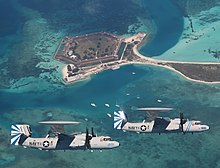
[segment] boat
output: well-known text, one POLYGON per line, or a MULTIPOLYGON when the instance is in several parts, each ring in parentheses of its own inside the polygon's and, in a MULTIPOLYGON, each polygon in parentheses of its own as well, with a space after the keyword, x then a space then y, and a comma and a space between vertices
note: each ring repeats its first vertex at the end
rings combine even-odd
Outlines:
POLYGON ((137 73, 133 72, 131 73, 134 75, 137 73))
POLYGON ((110 105, 106 103, 105 105, 106 107, 110 107, 110 105))
POLYGON ((114 106, 119 107, 121 107, 117 104, 114 106))
POLYGON ((91 103, 91 106, 96 107, 96 104, 95 103, 91 103))
POLYGON ((120 68, 120 66, 114 66, 110 69, 115 70, 116 70, 120 68))
POLYGON ((107 116, 111 118, 111 114, 109 113, 107 113, 107 116))
POLYGON ((156 101, 160 103, 163 101, 159 99, 156 101))

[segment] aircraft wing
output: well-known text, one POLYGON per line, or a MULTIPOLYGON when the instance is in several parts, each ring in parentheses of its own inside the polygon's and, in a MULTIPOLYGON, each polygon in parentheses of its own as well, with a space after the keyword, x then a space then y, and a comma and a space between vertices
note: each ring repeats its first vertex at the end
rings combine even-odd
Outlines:
POLYGON ((171 122, 169 118, 155 118, 154 123, 154 124, 152 132, 155 132, 153 131, 157 132, 161 132, 165 131, 167 127, 170 123, 171 122))
POLYGON ((79 122, 69 121, 43 121, 38 123, 48 125, 50 125, 50 128, 49 133, 53 133, 56 134, 60 133, 65 134, 64 125, 75 125, 79 124, 79 122))

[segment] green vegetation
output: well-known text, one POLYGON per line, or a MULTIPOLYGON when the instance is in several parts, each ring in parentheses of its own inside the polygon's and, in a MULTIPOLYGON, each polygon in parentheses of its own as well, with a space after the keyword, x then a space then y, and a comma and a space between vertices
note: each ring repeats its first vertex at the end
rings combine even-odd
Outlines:
POLYGON ((192 79, 200 80, 208 82, 220 81, 220 65, 218 64, 189 64, 173 63, 169 63, 170 66, 184 74, 186 76, 192 79))
POLYGON ((113 54, 115 49, 116 49, 118 42, 116 38, 112 38, 111 36, 103 34, 99 33, 101 34, 94 34, 77 38, 74 38, 74 42, 72 44, 69 48, 69 49, 73 50, 74 55, 78 55, 80 60, 91 59, 99 58, 108 55, 108 56, 113 54), (78 42, 75 42, 76 41, 78 42))
MULTIPOLYGON (((119 38, 118 38, 113 35, 106 33, 95 33, 93 34, 88 34, 80 36, 71 37, 67 37, 62 41, 62 45, 59 45, 58 51, 55 56, 56 59, 61 60, 67 63, 68 64, 70 63, 75 65, 76 66, 87 66, 92 65, 99 64, 104 61, 104 62, 108 62, 113 61, 119 59, 115 56, 118 49, 118 46, 120 42, 119 38), (62 48, 62 50, 60 53, 60 48, 62 48)), ((124 43, 122 46, 125 45, 124 43)))
POLYGON ((67 70, 69 71, 73 70, 72 69, 70 65, 67 65, 67 70))

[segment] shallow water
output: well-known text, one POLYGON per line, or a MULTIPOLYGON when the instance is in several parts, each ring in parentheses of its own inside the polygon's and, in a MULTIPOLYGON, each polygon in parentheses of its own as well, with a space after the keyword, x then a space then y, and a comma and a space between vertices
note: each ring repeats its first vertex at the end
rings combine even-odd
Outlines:
MULTIPOLYGON (((24 27, 17 27, 13 34, 19 34, 25 41, 16 44, 10 40, 4 49, 8 52, 19 53, 19 58, 27 58, 19 63, 13 62, 9 55, 3 54, 4 58, 9 58, 5 65, 1 64, 1 74, 7 74, 7 66, 24 66, 22 62, 37 55, 41 59, 41 66, 50 70, 39 71, 39 67, 34 68, 32 73, 20 74, 23 78, 18 78, 8 75, 1 76, 0 105, 1 109, 0 128, 0 167, 56 167, 126 167, 130 168, 137 167, 160 167, 220 167, 219 141, 220 93, 220 85, 211 85, 192 82, 187 80, 175 73, 161 67, 129 65, 114 71, 110 70, 94 75, 90 79, 70 85, 62 85, 60 70, 63 65, 53 60, 52 55, 61 37, 67 34, 77 34, 85 32, 92 32, 98 30, 113 32, 120 35, 127 34, 127 28, 138 20, 136 16, 144 18, 143 12, 147 3, 157 5, 159 1, 145 1, 133 4, 132 1, 75 1, 70 5, 65 6, 62 1, 48 2, 42 6, 43 1, 31 1, 19 0, 21 6, 15 4, 17 10, 22 7, 25 21, 20 20, 24 27), (68 132, 83 131, 87 127, 94 127, 96 133, 100 135, 109 135, 120 142, 121 146, 113 150, 93 151, 62 151, 50 152, 28 149, 9 145, 10 138, 9 133, 11 124, 24 122, 30 124, 35 137, 43 136, 47 133, 48 127, 44 127, 38 124, 39 121, 48 119, 61 120, 73 120, 82 122, 79 126, 66 128, 68 132), (180 111, 187 117, 200 120, 211 127, 210 131, 193 135, 171 134, 166 135, 125 133, 113 129, 113 120, 106 115, 120 109, 115 104, 120 104, 121 109, 126 110, 130 121, 142 121, 144 114, 131 111, 131 106, 142 107, 174 107, 174 111, 167 114, 161 114, 161 116, 178 117, 180 111), (83 21, 76 20, 73 24, 68 18, 72 18, 74 14, 79 15, 84 14, 83 21), (76 3, 80 7, 74 13, 68 14, 71 8, 76 8, 76 3), (48 12, 45 8, 52 5, 51 9, 52 13, 48 12), (92 107, 90 103, 95 103, 97 107, 92 107), (10 83, 5 87, 3 82, 10 83), (118 4, 124 4, 123 9, 118 4), (105 107, 106 102, 111 107, 105 107), (123 14, 118 14, 121 9, 123 14), (116 23, 112 18, 117 18, 116 23), (94 15, 100 16, 95 19, 94 15), (58 23, 61 19, 63 23, 58 23), (159 98, 162 102, 158 103, 159 98), (98 11, 90 9, 99 9, 98 11), (84 12, 80 13, 83 8, 84 12)), ((163 52, 173 46, 178 40, 178 31, 174 38, 157 52, 163 52)), ((164 1, 159 8, 166 10, 170 7, 175 7, 168 1, 164 1), (163 6, 166 2, 170 6, 163 6)), ((157 25, 163 25, 162 19, 154 19, 157 25)), ((152 11, 152 15, 156 15, 156 11, 152 11)))
POLYGON ((220 33, 219 29, 220 25, 219 17, 220 11, 220 6, 216 4, 216 6, 208 10, 202 12, 194 16, 191 16, 194 31, 193 33, 190 27, 190 23, 188 19, 184 17, 184 30, 177 44, 172 47, 164 53, 159 56, 154 58, 168 60, 186 61, 205 62, 219 62, 220 60, 219 56, 214 53, 215 52, 220 50, 219 45, 219 41, 218 37, 220 33))

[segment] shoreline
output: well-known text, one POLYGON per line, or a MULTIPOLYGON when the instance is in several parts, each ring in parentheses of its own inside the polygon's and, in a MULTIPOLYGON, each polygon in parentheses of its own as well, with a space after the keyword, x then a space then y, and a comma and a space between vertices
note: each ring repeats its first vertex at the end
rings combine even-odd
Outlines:
MULTIPOLYGON (((145 65, 156 66, 168 69, 169 70, 174 71, 176 73, 180 74, 180 75, 188 80, 195 82, 203 83, 210 84, 220 84, 220 80, 219 82, 210 82, 199 80, 193 79, 189 77, 188 77, 179 71, 171 67, 167 66, 160 65, 156 64, 148 63, 150 64, 143 63, 136 62, 132 63, 129 64, 131 64, 138 65, 145 65)), ((124 65, 130 65, 128 64, 126 64, 124 65)))
MULTIPOLYGON (((218 81, 208 81, 199 79, 195 79, 185 74, 179 70, 174 68, 173 66, 176 65, 187 65, 192 67, 190 68, 194 68, 196 66, 201 66, 200 69, 203 65, 208 66, 220 65, 220 63, 216 62, 217 63, 209 62, 197 62, 177 61, 163 60, 153 59, 153 58, 142 55, 138 50, 138 48, 142 46, 144 41, 146 41, 149 36, 149 34, 143 33, 139 33, 135 35, 127 38, 121 38, 127 45, 129 44, 133 44, 134 38, 138 43, 132 46, 130 56, 129 54, 131 60, 128 59, 130 58, 121 59, 116 61, 112 61, 107 63, 96 65, 89 67, 83 67, 81 72, 74 76, 68 76, 70 72, 68 72, 67 67, 67 66, 72 64, 66 64, 62 70, 64 84, 71 84, 75 82, 84 80, 91 76, 91 75, 99 73, 105 70, 110 69, 114 70, 120 68, 118 67, 131 64, 144 65, 149 65, 162 67, 170 70, 179 74, 183 77, 190 81, 203 83, 210 84, 220 84, 220 80, 218 81)), ((207 71, 205 71, 206 73, 207 75, 207 71)))
MULTIPOLYGON (((199 80, 191 78, 185 75, 181 72, 169 66, 161 65, 152 63, 148 62, 150 63, 145 63, 137 62, 133 61, 135 62, 128 62, 120 64, 120 68, 121 66, 132 65, 146 65, 155 66, 167 69, 179 74, 180 75, 186 79, 190 81, 202 83, 209 84, 220 84, 220 81, 215 82, 211 82, 199 80)), ((92 73, 88 74, 77 80, 72 81, 68 81, 68 82, 64 80, 63 79, 65 85, 66 84, 72 84, 76 82, 83 81, 87 79, 92 75, 94 75, 98 73, 100 73, 106 70, 107 69, 101 69, 103 70, 99 69, 101 70, 94 72, 96 73, 92 73)), ((65 70, 64 69, 66 69, 66 66, 62 69, 64 70, 62 71, 67 71, 65 70)), ((64 77, 66 74, 67 73, 63 73, 64 77)))
POLYGON ((177 61, 171 61, 159 60, 148 57, 143 55, 139 53, 138 48, 138 46, 134 46, 133 50, 135 54, 139 56, 145 60, 150 62, 145 63, 135 62, 134 64, 150 65, 162 67, 170 70, 175 72, 179 74, 183 77, 191 81, 203 83, 210 84, 220 84, 220 81, 213 82, 209 82, 207 81, 194 79, 187 76, 180 71, 179 71, 172 67, 167 65, 160 65, 163 64, 171 63, 178 64, 186 64, 203 65, 220 65, 220 63, 206 62, 193 62, 177 61))

